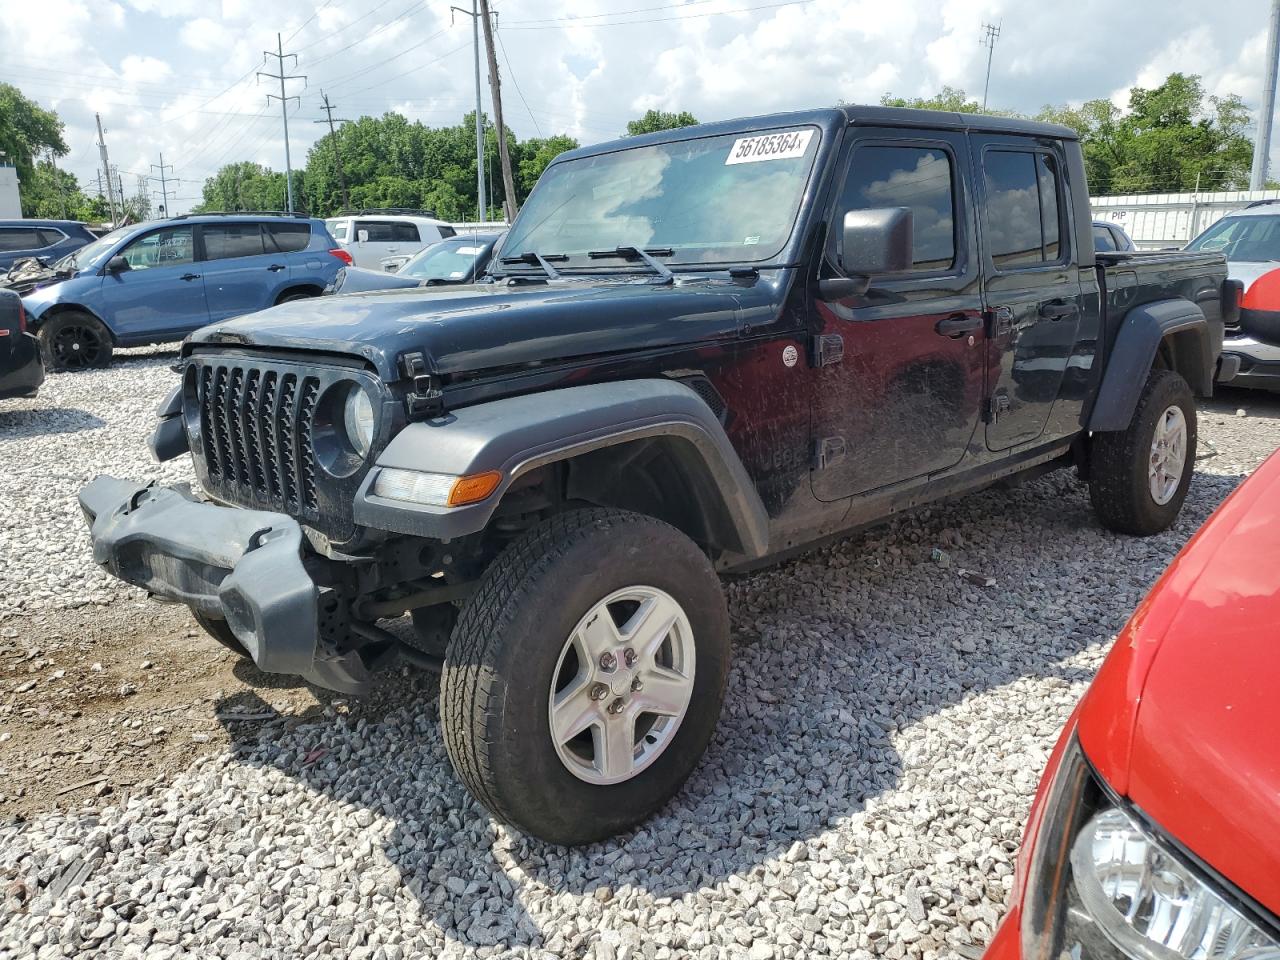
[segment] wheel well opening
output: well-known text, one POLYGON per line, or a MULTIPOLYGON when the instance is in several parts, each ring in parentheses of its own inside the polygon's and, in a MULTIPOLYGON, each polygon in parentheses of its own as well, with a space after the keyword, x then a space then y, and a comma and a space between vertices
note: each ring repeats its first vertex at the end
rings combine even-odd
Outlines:
POLYGON ((1159 344, 1152 368, 1170 370, 1179 374, 1187 381, 1197 396, 1212 396, 1212 366, 1207 351, 1206 339, 1198 329, 1187 329, 1166 334, 1159 344))
POLYGON ((38 320, 31 320, 32 331, 38 331, 40 327, 59 316, 71 313, 83 314, 98 322, 106 332, 114 347, 118 344, 115 332, 92 311, 80 305, 74 304, 55 304, 43 313, 38 320))
POLYGON ((301 294, 308 296, 316 297, 322 295, 323 289, 317 285, 311 284, 298 284, 287 288, 280 293, 274 302, 277 306, 287 298, 301 294))

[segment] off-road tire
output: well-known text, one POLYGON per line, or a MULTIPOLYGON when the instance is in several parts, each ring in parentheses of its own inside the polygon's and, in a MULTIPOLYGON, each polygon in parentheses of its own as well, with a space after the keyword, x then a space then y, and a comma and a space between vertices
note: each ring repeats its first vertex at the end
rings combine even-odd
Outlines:
POLYGON ((641 514, 593 507, 548 518, 507 547, 489 567, 463 611, 450 641, 441 680, 440 710, 445 746, 457 773, 470 792, 500 820, 550 842, 571 845, 595 842, 631 828, 663 806, 691 774, 709 743, 720 714, 729 666, 728 615, 719 581, 709 560, 693 542, 668 524, 641 514), (560 760, 550 732, 549 697, 562 648, 585 612, 613 591, 639 583, 665 591, 680 604, 692 627, 696 648, 692 699, 670 743, 652 764, 628 780, 610 785, 594 785, 576 777, 560 760))
POLYGON ((1095 433, 1092 438, 1089 487, 1092 506, 1101 523, 1110 530, 1145 537, 1166 530, 1174 521, 1182 508, 1193 474, 1197 443, 1196 408, 1191 388, 1181 374, 1160 368, 1149 373, 1128 428, 1123 431, 1095 433), (1148 473, 1153 438, 1158 420, 1170 406, 1180 407, 1187 424, 1187 449, 1180 483, 1169 503, 1159 504, 1151 494, 1148 473))
POLYGON ((246 659, 251 659, 249 652, 237 638, 226 620, 210 617, 197 609, 191 608, 192 616, 203 630, 219 643, 239 656, 246 659))
POLYGON ((100 320, 86 312, 78 310, 66 310, 57 314, 41 324, 36 333, 45 367, 52 371, 104 368, 110 364, 113 352, 113 341, 109 330, 100 320), (88 349, 82 354, 68 351, 66 341, 74 330, 83 331, 88 349))

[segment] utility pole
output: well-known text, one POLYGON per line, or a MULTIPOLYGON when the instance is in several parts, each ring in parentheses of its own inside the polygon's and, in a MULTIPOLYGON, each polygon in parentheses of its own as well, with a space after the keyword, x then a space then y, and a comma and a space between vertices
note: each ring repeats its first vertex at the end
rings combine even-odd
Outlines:
POLYGON ((472 18, 473 26, 473 45, 475 84, 475 120, 477 173, 478 220, 484 223, 487 219, 487 205, 484 168, 485 150, 481 87, 479 25, 479 13, 477 9, 477 0, 472 0, 472 8, 469 12, 463 8, 451 6, 451 14, 455 12, 472 18))
POLYGON ((106 175, 107 181, 107 197, 113 228, 119 225, 117 219, 116 208, 111 181, 111 169, 99 114, 95 114, 98 134, 98 144, 103 171, 106 175))
POLYGON ((984 23, 982 28, 985 33, 979 44, 988 48, 988 61, 984 86, 983 111, 987 110, 989 88, 994 49, 1001 32, 1001 24, 993 25, 984 23))
POLYGON ((322 92, 324 107, 328 120, 315 120, 314 123, 323 123, 327 122, 332 140, 335 157, 336 169, 341 191, 344 211, 351 209, 347 185, 341 159, 340 146, 334 126, 335 123, 351 122, 343 119, 335 121, 332 115, 333 108, 326 93, 322 92))
POLYGON ((264 51, 264 58, 273 57, 277 59, 278 73, 258 72, 257 76, 278 80, 280 85, 280 95, 268 94, 267 100, 277 99, 281 102, 285 149, 286 169, 286 193, 287 211, 293 213, 294 207, 291 161, 288 130, 287 103, 290 99, 297 101, 300 108, 300 98, 287 96, 285 82, 292 79, 303 79, 305 88, 306 75, 286 75, 284 65, 285 59, 292 58, 297 64, 297 54, 284 55, 283 51, 281 35, 277 33, 278 48, 276 52, 264 51))
POLYGON ((56 163, 56 158, 51 148, 48 152, 49 163, 52 175, 59 194, 63 220, 69 219, 65 186, 60 176, 56 163))
POLYGON ((1266 71, 1262 102, 1259 115, 1250 179, 1250 190, 1265 189, 1269 160, 1273 117, 1276 99, 1278 62, 1280 53, 1280 0, 1273 0, 1271 11, 1269 35, 1265 65, 1266 71))
POLYGON ((496 55, 488 0, 479 0, 480 13, 482 18, 489 69, 489 77, 495 117, 495 122, 505 195, 504 210, 508 224, 513 222, 518 211, 513 175, 504 126, 501 102, 500 80, 496 55))
MULTIPOLYGON (((173 165, 166 165, 163 160, 163 154, 160 152, 160 164, 151 164, 151 170, 159 169, 159 178, 161 182, 162 203, 160 213, 166 217, 170 215, 167 193, 167 188, 166 169, 173 171, 173 165)), ((154 175, 151 179, 155 179, 154 175)))

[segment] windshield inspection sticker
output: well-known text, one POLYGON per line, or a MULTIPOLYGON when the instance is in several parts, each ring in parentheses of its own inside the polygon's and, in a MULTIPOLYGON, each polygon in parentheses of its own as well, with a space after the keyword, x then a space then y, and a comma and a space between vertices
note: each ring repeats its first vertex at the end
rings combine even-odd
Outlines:
POLYGON ((798 130, 794 131, 738 139, 734 142, 725 161, 725 165, 800 158, 804 156, 814 132, 813 130, 798 130))

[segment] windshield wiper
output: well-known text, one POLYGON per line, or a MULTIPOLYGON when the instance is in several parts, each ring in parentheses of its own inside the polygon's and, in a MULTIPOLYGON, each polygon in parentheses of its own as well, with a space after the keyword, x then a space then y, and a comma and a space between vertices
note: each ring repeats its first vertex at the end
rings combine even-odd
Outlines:
POLYGON ((561 279, 561 274, 551 265, 550 260, 564 261, 569 258, 563 254, 549 254, 544 256, 534 251, 528 251, 519 255, 499 258, 502 264, 527 264, 540 267, 545 273, 549 279, 561 279))
POLYGON ((592 259, 621 258, 629 260, 640 259, 658 274, 658 283, 674 283, 675 275, 666 266, 654 257, 659 256, 671 257, 674 253, 673 248, 651 248, 643 249, 629 245, 623 245, 610 250, 588 251, 588 257, 592 259))

